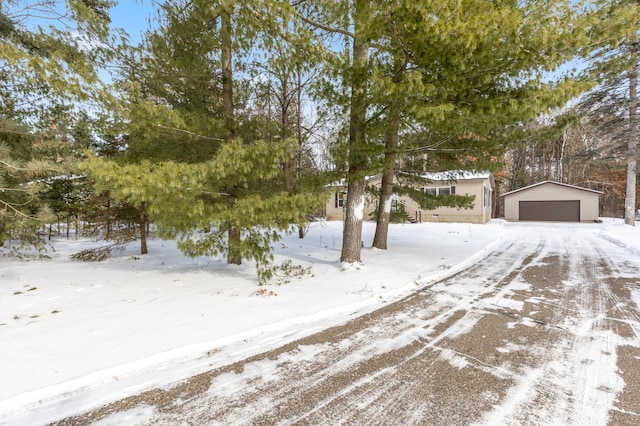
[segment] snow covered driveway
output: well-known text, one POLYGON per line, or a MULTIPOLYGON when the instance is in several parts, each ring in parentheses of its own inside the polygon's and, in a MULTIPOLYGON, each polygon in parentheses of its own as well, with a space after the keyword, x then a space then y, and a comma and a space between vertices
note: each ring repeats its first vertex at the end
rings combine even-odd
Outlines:
POLYGON ((588 225, 539 225, 511 226, 491 253, 470 267, 442 281, 430 283, 408 297, 360 317, 273 350, 194 377, 170 389, 155 389, 117 402, 81 417, 66 420, 60 424, 85 424, 101 418, 97 425, 124 424, 419 424, 443 425, 465 424, 493 425, 634 425, 640 422, 640 260, 628 247, 617 245, 588 225))

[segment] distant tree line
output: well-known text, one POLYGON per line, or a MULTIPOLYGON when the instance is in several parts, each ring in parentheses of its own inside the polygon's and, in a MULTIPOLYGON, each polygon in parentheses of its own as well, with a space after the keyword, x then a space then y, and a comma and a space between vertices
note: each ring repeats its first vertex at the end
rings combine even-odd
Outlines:
POLYGON ((637 89, 639 40, 638 1, 599 2, 594 12, 601 17, 600 24, 595 25, 592 31, 605 31, 603 27, 614 28, 615 35, 590 49, 583 63, 582 78, 593 83, 594 87, 563 108, 529 123, 526 127, 526 137, 522 138, 516 146, 507 152, 504 183, 502 189, 507 191, 545 180, 552 180, 603 191, 601 216, 623 217, 626 223, 633 226, 635 222, 635 213, 640 207, 638 196, 640 189, 637 180, 638 139, 640 134, 638 124, 638 94, 637 89))

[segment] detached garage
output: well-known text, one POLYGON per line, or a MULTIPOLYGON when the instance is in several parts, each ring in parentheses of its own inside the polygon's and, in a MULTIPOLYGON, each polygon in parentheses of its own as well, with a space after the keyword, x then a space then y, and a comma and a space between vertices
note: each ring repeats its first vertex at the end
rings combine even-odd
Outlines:
POLYGON ((551 221, 574 222, 592 222, 599 219, 599 202, 602 192, 585 188, 549 181, 539 183, 503 194, 505 211, 505 220, 510 221, 551 221))

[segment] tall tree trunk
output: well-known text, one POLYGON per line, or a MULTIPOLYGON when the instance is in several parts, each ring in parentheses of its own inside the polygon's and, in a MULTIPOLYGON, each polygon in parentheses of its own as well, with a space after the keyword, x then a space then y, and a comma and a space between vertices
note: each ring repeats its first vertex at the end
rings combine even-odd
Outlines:
MULTIPOLYGON (((226 134, 226 139, 228 142, 234 139, 235 135, 235 128, 233 98, 232 46, 232 24, 231 20, 232 6, 232 2, 222 2, 221 23, 221 40, 222 44, 221 51, 222 79, 223 110, 226 134)), ((230 222, 228 232, 228 244, 227 263, 241 265, 242 259, 239 248, 241 242, 240 231, 233 223, 230 222)), ((232 189, 229 202, 232 207, 235 203, 235 191, 232 189)))
POLYGON ((563 130, 561 137, 561 143, 558 156, 557 163, 557 171, 558 169, 557 177, 558 175, 557 182, 567 183, 568 182, 565 175, 565 169, 564 162, 566 145, 567 133, 567 126, 563 130))
MULTIPOLYGON (((381 184, 378 207, 376 228, 373 243, 373 247, 386 250, 393 192, 393 184, 395 173, 395 164, 400 141, 399 137, 400 119, 401 121, 400 100, 394 99, 389 106, 389 111, 387 128, 385 138, 385 168, 381 184)), ((398 53, 394 58, 394 75, 393 79, 394 85, 402 82, 404 71, 404 63, 398 53)))
MULTIPOLYGON (((282 84, 280 96, 280 113, 281 137, 283 140, 288 138, 291 134, 290 129, 290 123, 288 119, 289 95, 289 80, 286 69, 282 77, 282 84)), ((285 160, 282 164, 284 178, 285 190, 289 193, 293 188, 293 176, 292 171, 293 167, 292 164, 294 160, 285 160)))
POLYGON ((107 204, 106 215, 107 215, 106 219, 106 223, 105 240, 109 240, 111 235, 111 213, 112 215, 111 208, 111 204, 109 199, 107 200, 107 204))
POLYGON ((145 212, 145 207, 144 202, 140 208, 139 218, 140 240, 140 254, 143 255, 148 253, 147 240, 147 220, 145 212))
MULTIPOLYGON (((362 230, 363 219, 365 199, 365 179, 360 177, 356 179, 352 178, 347 186, 347 197, 345 205, 345 213, 343 233, 343 241, 341 255, 341 262, 354 263, 361 262, 362 230)), ((357 173, 357 168, 350 166, 349 173, 357 173)))
POLYGON ((629 92, 630 96, 629 117, 629 130, 627 160, 627 174, 625 204, 625 224, 635 226, 636 194, 637 168, 637 162, 638 126, 638 106, 637 87, 638 71, 637 54, 634 50, 631 55, 633 63, 633 68, 629 77, 629 92))
POLYGON ((347 200, 345 206, 346 213, 344 221, 343 240, 341 255, 341 262, 354 263, 361 261, 362 229, 365 199, 365 180, 366 168, 368 160, 365 147, 366 141, 366 121, 367 99, 366 87, 367 79, 368 45, 365 34, 370 4, 370 0, 356 0, 354 16, 355 30, 355 38, 353 46, 352 83, 349 140, 347 200))
MULTIPOLYGON (((386 250, 387 248, 388 230, 389 226, 393 191, 393 182, 395 174, 395 166, 388 166, 385 170, 381 181, 380 196, 378 206, 376 228, 372 246, 376 248, 386 250)), ((391 155, 385 155, 386 159, 391 160, 391 155)))
POLYGON ((231 226, 228 231, 228 249, 227 264, 233 264, 240 265, 242 262, 242 256, 240 250, 241 240, 241 236, 239 228, 235 226, 231 226))
MULTIPOLYGON (((302 130, 302 90, 301 71, 299 65, 296 70, 297 80, 297 90, 296 97, 297 102, 296 109, 296 129, 298 141, 298 149, 295 161, 295 165, 296 177, 300 177, 302 172, 302 151, 303 147, 302 130)), ((298 226, 298 233, 299 239, 303 239, 305 235, 305 223, 300 223, 298 226)))

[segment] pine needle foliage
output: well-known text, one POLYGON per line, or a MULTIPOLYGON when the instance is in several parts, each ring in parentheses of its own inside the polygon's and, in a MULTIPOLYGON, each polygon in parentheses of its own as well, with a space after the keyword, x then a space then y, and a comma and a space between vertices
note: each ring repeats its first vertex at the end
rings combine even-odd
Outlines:
MULTIPOLYGON (((285 166, 300 156, 300 140, 283 133, 276 135, 255 130, 256 119, 242 107, 252 97, 250 83, 243 74, 234 74, 230 66, 245 67, 253 42, 265 44, 275 30, 268 20, 285 18, 272 14, 267 21, 251 10, 269 6, 261 3, 169 1, 164 4, 159 15, 159 28, 148 33, 139 49, 132 52, 120 85, 126 101, 122 111, 127 142, 126 151, 112 160, 91 156, 82 166, 100 191, 107 191, 115 200, 143 207, 150 221, 154 222, 161 237, 178 239, 180 249, 188 256, 227 256, 229 263, 238 263, 242 259, 251 259, 262 265, 272 260, 271 244, 279 239, 279 231, 289 232, 294 225, 307 223, 309 214, 323 204, 319 189, 299 190, 300 185, 285 185, 285 166), (229 19, 233 24, 229 32, 229 19)), ((266 128, 279 128, 278 120, 260 117, 266 128)))
POLYGON ((60 175, 69 175, 77 154, 82 150, 73 144, 77 135, 71 135, 69 126, 75 115, 73 106, 82 101, 102 99, 107 95, 101 88, 98 76, 98 64, 105 64, 115 52, 110 46, 115 39, 110 32, 108 10, 115 2, 99 0, 36 1, 11 0, 0 2, 0 50, 2 58, 0 62, 0 245, 11 239, 20 246, 28 245, 43 248, 43 239, 39 229, 56 219, 43 196, 49 189, 50 178, 60 175))

